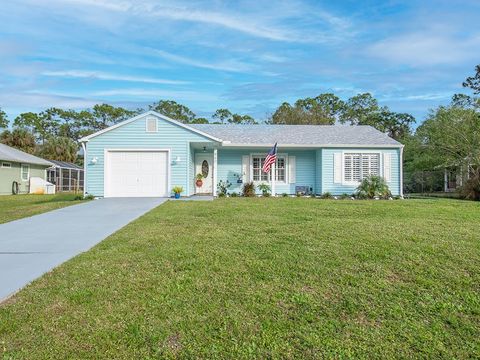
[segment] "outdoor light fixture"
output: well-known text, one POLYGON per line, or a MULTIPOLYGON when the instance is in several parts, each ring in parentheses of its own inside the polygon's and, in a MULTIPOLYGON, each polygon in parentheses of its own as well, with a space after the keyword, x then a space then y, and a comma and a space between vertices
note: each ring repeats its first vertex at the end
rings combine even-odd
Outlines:
POLYGON ((93 157, 90 162, 90 164, 94 165, 98 162, 98 158, 97 157, 93 157))
POLYGON ((181 162, 181 159, 178 155, 174 160, 173 158, 172 165, 175 165, 181 162))
POLYGON ((206 150, 206 146, 203 146, 203 151, 205 154, 206 150))

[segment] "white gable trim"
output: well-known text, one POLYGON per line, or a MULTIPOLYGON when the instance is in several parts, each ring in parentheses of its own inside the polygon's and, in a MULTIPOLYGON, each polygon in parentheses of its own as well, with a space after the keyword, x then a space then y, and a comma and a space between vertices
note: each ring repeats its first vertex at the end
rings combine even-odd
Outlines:
POLYGON ((82 138, 78 141, 83 142, 87 142, 91 139, 109 131, 113 130, 121 126, 126 125, 144 117, 151 115, 156 116, 164 120, 180 127, 184 128, 217 142, 222 142, 223 140, 210 135, 202 131, 193 128, 188 125, 172 119, 168 117, 151 110, 136 116, 132 118, 118 123, 107 128, 82 138))

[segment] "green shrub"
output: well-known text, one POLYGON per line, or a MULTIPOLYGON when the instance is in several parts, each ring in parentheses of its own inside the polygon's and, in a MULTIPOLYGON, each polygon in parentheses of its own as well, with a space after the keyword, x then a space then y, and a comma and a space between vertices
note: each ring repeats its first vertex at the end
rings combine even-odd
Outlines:
POLYGON ((460 189, 459 191, 462 198, 471 200, 480 201, 480 169, 479 169, 475 171, 474 172, 466 182, 460 189))
POLYGON ((288 194, 286 193, 282 193, 282 197, 288 197, 288 194))
POLYGON ((255 186, 253 182, 245 182, 242 189, 242 195, 245 197, 255 197, 256 195, 255 190, 255 186))
POLYGON ((230 193, 230 197, 236 197, 239 195, 235 192, 231 192, 233 193, 230 193))
POLYGON ((356 190, 356 196, 360 199, 372 199, 376 198, 387 199, 391 197, 391 193, 383 177, 377 176, 369 176, 362 180, 362 181, 356 190))
POLYGON ((333 195, 329 192, 326 192, 322 194, 321 197, 323 199, 333 199, 333 195))
POLYGON ((228 187, 229 188, 233 185, 228 180, 226 181, 220 180, 217 185, 218 193, 219 198, 220 197, 220 194, 224 194, 221 196, 226 196, 228 191, 228 187))
POLYGON ((353 196, 350 194, 344 193, 340 195, 340 199, 346 200, 344 199, 349 199, 353 196))
POLYGON ((265 197, 269 197, 270 195, 271 187, 267 184, 263 183, 259 185, 258 186, 257 188, 261 191, 263 196, 265 197))
POLYGON ((219 198, 227 197, 225 196, 227 195, 221 192, 219 192, 218 195, 219 198))
POLYGON ((93 196, 95 195, 89 194, 85 196, 81 194, 79 194, 74 197, 75 202, 76 201, 83 200, 92 200, 96 197, 93 196))

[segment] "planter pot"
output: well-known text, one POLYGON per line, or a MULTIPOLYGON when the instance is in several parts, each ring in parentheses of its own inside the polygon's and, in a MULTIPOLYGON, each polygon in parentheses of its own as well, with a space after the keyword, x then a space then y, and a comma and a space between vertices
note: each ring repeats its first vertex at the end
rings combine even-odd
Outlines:
POLYGON ((201 180, 196 180, 196 186, 198 187, 202 187, 203 183, 203 181, 201 180))
POLYGON ((179 199, 180 197, 180 193, 175 193, 174 195, 175 199, 179 199))

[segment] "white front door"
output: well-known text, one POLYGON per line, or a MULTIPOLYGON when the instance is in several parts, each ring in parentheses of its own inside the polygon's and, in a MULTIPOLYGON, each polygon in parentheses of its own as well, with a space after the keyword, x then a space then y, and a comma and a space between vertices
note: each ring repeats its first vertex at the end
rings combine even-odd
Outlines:
POLYGON ((105 171, 105 197, 163 197, 168 196, 168 151, 107 151, 105 171))
POLYGON ((194 183, 195 189, 195 193, 200 194, 207 194, 213 193, 213 154, 200 153, 195 155, 195 172, 194 176, 195 184, 194 183), (202 186, 197 186, 196 179, 198 174, 202 174, 203 176, 202 182, 202 186))

